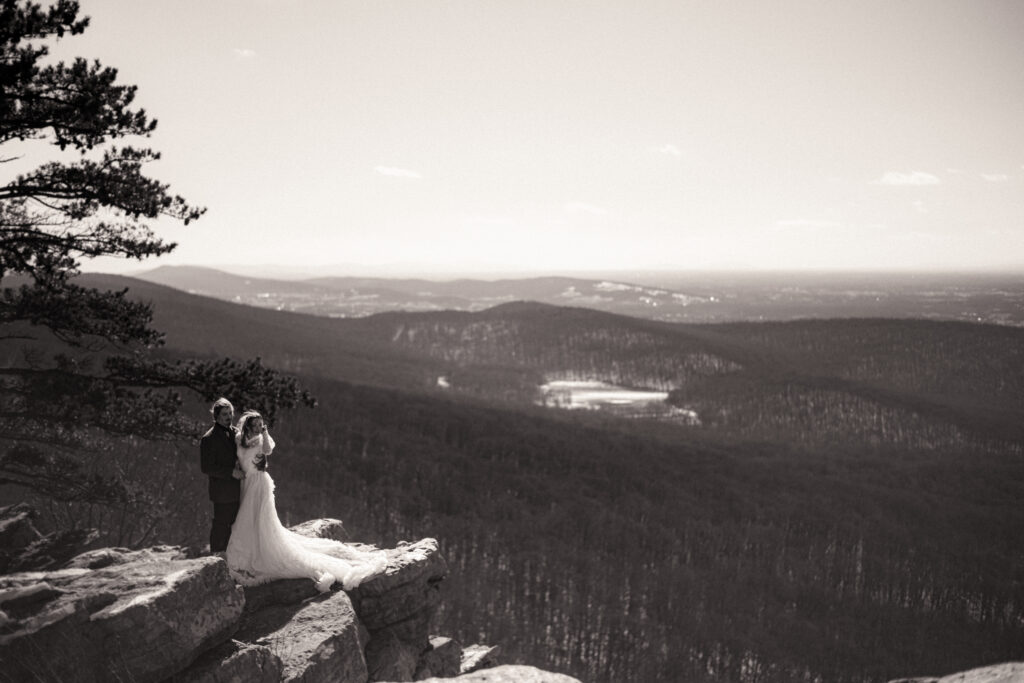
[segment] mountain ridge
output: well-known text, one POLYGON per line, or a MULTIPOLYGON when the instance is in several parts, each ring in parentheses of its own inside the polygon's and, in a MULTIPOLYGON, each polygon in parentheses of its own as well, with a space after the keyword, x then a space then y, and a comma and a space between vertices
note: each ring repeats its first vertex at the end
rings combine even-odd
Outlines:
POLYGON ((955 274, 913 277, 903 274, 864 276, 791 274, 734 276, 681 273, 629 281, 622 272, 613 276, 537 276, 493 279, 469 278, 448 279, 349 277, 319 277, 302 280, 281 280, 235 275, 204 267, 162 266, 136 276, 191 291, 266 307, 300 310, 328 316, 358 317, 386 310, 481 310, 503 301, 534 300, 556 305, 581 306, 634 316, 678 322, 717 322, 839 317, 930 318, 1024 326, 1024 277, 1011 274, 986 276, 955 274))

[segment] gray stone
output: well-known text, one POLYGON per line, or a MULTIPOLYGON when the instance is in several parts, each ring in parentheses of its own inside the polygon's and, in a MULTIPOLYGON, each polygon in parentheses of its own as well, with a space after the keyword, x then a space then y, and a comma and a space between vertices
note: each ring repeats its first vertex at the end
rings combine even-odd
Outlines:
POLYGON ((140 682, 163 680, 187 667, 201 652, 230 638, 242 613, 243 595, 229 576, 225 563, 217 558, 179 559, 176 550, 162 551, 153 550, 122 561, 116 559, 101 569, 82 567, 0 576, 0 609, 7 617, 0 640, 0 658, 5 662, 5 675, 15 680, 48 680, 104 681, 118 678, 140 682))
POLYGON ((422 680, 433 677, 448 678, 458 676, 461 672, 461 657, 463 648, 460 643, 450 638, 434 636, 430 640, 430 649, 421 654, 413 680, 422 680))
POLYGON ((386 629, 373 635, 365 651, 368 671, 370 681, 413 681, 420 653, 419 649, 402 640, 395 634, 386 629))
POLYGON ((132 550, 125 548, 101 548, 81 553, 70 560, 63 566, 67 568, 101 569, 106 567, 138 562, 153 562, 173 560, 182 560, 187 558, 186 550, 178 546, 155 546, 139 550, 132 550))
POLYGON ((429 625, 440 598, 440 585, 448 568, 439 553, 436 539, 424 539, 415 543, 401 543, 396 549, 387 549, 388 565, 384 574, 371 579, 349 592, 360 619, 372 635, 366 654, 371 680, 413 680, 421 654, 430 648, 429 625))
POLYGON ((281 680, 283 669, 282 661, 265 646, 248 644, 235 640, 231 640, 206 652, 186 670, 169 679, 167 683, 276 683, 281 680))
POLYGON ((237 635, 238 640, 264 646, 282 661, 281 681, 301 681, 305 683, 365 683, 368 675, 363 651, 369 636, 358 622, 349 597, 342 591, 324 593, 295 605, 275 605, 247 615, 242 628, 237 635))
POLYGON ((460 672, 464 674, 473 672, 487 668, 498 666, 498 657, 500 653, 500 646, 492 646, 476 644, 465 647, 461 652, 460 665, 460 672))
POLYGON ((367 581, 350 592, 360 618, 371 632, 387 628, 402 628, 402 640, 414 640, 421 651, 429 647, 428 623, 440 599, 440 584, 447 572, 447 565, 439 553, 437 541, 429 538, 413 543, 401 543, 396 549, 387 549, 388 567, 384 574, 367 581))
POLYGON ((454 681, 458 683, 581 683, 578 679, 562 674, 544 671, 533 667, 517 665, 504 665, 493 668, 489 668, 461 675, 455 678, 434 678, 424 679, 426 683, 450 683, 454 681))
POLYGON ((293 605, 314 597, 320 594, 314 582, 310 579, 283 579, 253 586, 244 586, 245 602, 245 612, 250 613, 257 612, 271 606, 280 605, 293 605))

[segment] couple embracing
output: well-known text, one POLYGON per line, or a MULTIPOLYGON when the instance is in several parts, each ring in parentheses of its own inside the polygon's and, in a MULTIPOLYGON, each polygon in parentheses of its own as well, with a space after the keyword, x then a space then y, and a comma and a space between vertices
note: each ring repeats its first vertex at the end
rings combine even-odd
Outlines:
POLYGON ((311 578, 320 591, 327 591, 336 581, 346 590, 357 586, 366 579, 383 572, 386 567, 386 554, 377 550, 363 550, 329 539, 309 538, 286 529, 279 520, 274 495, 274 483, 266 469, 268 458, 276 446, 260 413, 246 410, 233 427, 234 408, 227 399, 220 398, 211 407, 214 424, 200 440, 201 468, 209 477, 209 496, 215 507, 210 536, 210 552, 225 558, 232 576, 242 585, 253 585, 282 578, 311 578))

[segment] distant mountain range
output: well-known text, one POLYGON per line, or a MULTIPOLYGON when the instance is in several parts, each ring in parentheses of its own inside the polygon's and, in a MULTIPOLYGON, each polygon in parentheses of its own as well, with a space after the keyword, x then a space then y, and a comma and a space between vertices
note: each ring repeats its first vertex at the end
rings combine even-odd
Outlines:
MULTIPOLYGON (((476 311, 387 312, 356 318, 335 318, 241 305, 121 276, 82 275, 81 284, 113 289, 128 287, 133 296, 154 303, 156 328, 167 332, 169 347, 199 355, 261 356, 267 364, 285 371, 395 389, 470 396, 523 406, 535 403, 539 386, 549 380, 592 380, 628 387, 672 392, 672 400, 681 408, 707 415, 730 415, 710 420, 730 434, 748 429, 740 410, 757 410, 749 424, 779 424, 796 409, 790 403, 797 394, 818 405, 818 426, 833 423, 831 431, 861 430, 848 420, 851 414, 881 410, 922 417, 982 437, 1023 438, 1018 416, 1024 408, 1024 376, 1020 372, 1024 329, 949 321, 865 319, 716 324, 672 323, 587 309, 518 301, 476 311)), ((216 271, 202 271, 218 282, 233 282, 216 271)))
POLYGON ((496 280, 464 279, 445 281, 359 277, 321 277, 304 280, 284 280, 237 275, 210 268, 186 266, 163 266, 135 277, 192 293, 260 307, 334 317, 359 317, 386 311, 477 311, 510 301, 532 301, 559 306, 585 307, 619 314, 675 322, 711 322, 867 317, 918 318, 1024 325, 1024 276, 939 276, 921 277, 783 276, 663 275, 640 284, 621 280, 565 277, 540 277, 496 280))

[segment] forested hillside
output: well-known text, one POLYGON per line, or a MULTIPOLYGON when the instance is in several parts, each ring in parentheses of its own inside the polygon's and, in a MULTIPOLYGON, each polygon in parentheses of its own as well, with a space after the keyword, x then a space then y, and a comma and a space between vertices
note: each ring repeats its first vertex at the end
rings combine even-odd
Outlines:
MULTIPOLYGON (((678 326, 585 311, 516 304, 474 314, 388 314, 353 322, 254 310, 155 288, 137 288, 155 301, 159 327, 168 331, 169 353, 231 351, 299 372, 320 401, 318 410, 287 413, 273 427, 279 446, 272 465, 280 509, 290 522, 321 515, 342 517, 357 540, 385 542, 437 536, 453 568, 438 631, 501 644, 512 659, 574 674, 587 681, 882 681, 911 672, 947 672, 1024 655, 1024 550, 1024 463, 1017 419, 1022 407, 1021 331, 990 326, 879 321, 809 321, 774 325, 678 326), (589 376, 595 373, 616 382, 673 389, 672 399, 698 409, 702 426, 618 419, 595 412, 564 412, 533 406, 529 383, 547 375, 589 376), (457 378, 451 389, 436 388, 439 374, 457 378), (460 391, 458 372, 477 379, 460 391)), ((149 540, 202 545, 208 506, 192 443, 133 455, 129 461, 166 511, 149 540)))

